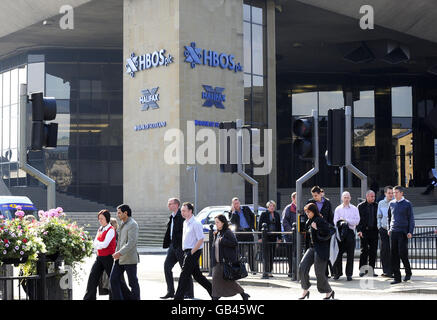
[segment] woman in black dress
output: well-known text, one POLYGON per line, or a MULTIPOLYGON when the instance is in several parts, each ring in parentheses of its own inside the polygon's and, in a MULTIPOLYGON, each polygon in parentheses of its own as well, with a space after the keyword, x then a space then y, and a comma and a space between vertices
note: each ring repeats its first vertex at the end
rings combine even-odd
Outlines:
POLYGON ((212 294, 213 300, 217 300, 221 297, 228 297, 240 294, 244 300, 248 300, 249 296, 244 290, 236 281, 228 280, 224 280, 223 275, 223 263, 228 262, 232 263, 238 261, 238 242, 233 232, 229 229, 228 220, 222 213, 215 218, 215 222, 217 229, 214 233, 214 240, 211 253, 213 258, 212 283, 212 294))

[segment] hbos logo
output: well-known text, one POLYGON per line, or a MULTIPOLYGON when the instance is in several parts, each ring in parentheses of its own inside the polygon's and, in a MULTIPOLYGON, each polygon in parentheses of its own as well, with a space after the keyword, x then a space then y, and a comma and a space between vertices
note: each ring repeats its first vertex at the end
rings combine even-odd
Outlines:
POLYGON ((223 53, 219 53, 215 51, 205 49, 197 48, 195 42, 191 42, 190 46, 184 46, 185 48, 184 54, 185 58, 185 62, 190 63, 191 68, 195 68, 197 64, 210 66, 211 67, 219 67, 223 69, 227 69, 235 72, 239 72, 243 71, 243 66, 239 63, 234 62, 234 55, 223 53))
POLYGON ((131 53, 130 58, 126 59, 127 64, 126 65, 126 72, 132 76, 130 77, 135 77, 135 72, 156 67, 165 65, 166 66, 173 62, 173 57, 169 53, 167 57, 165 54, 166 50, 162 48, 161 50, 146 54, 138 56, 135 55, 135 53, 131 53))
POLYGON ((203 92, 202 93, 202 99, 206 100, 203 105, 203 106, 210 107, 214 105, 218 108, 224 109, 226 107, 222 104, 226 99, 226 95, 222 94, 225 88, 217 87, 213 88, 212 86, 206 85, 202 85, 205 91, 203 92))

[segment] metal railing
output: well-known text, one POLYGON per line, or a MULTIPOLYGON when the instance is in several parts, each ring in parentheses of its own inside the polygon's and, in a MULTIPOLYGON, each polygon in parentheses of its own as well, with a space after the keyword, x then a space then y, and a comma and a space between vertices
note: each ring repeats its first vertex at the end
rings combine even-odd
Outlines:
MULTIPOLYGON (((296 242, 296 232, 270 232, 264 230, 261 232, 235 232, 235 236, 247 234, 253 235, 254 241, 239 241, 238 246, 238 251, 240 255, 246 262, 248 272, 254 274, 261 274, 263 279, 269 278, 269 274, 287 275, 295 280, 296 258, 296 252, 294 244, 296 242), (269 241, 269 236, 278 235, 279 233, 283 242, 273 242, 269 241)), ((414 230, 413 237, 408 242, 409 261, 412 269, 433 270, 437 270, 437 241, 437 226, 416 226, 414 230)), ((211 253, 213 242, 213 232, 211 230, 205 239, 200 267, 203 272, 208 272, 212 275, 211 260, 211 253)), ((307 235, 306 233, 297 234, 300 239, 302 246, 302 255, 306 249, 307 235)), ((378 254, 375 269, 382 269, 379 253, 380 243, 378 240, 378 254)), ((360 250, 360 240, 357 235, 356 242, 355 257, 359 256, 360 250)))
POLYGON ((37 275, 24 276, 20 273, 17 277, 13 275, 13 266, 5 264, 0 267, 0 300, 72 300, 72 289, 62 289, 60 285, 60 279, 67 273, 59 271, 60 262, 54 262, 54 266, 53 271, 49 271, 45 255, 40 255, 37 264, 37 275))

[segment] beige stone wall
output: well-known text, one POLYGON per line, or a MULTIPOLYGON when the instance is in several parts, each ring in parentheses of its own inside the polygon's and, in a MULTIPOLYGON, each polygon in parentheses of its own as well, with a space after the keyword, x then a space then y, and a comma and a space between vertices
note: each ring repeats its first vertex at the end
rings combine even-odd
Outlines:
POLYGON ((179 197, 179 166, 168 167, 163 160, 164 150, 164 135, 167 128, 179 128, 179 68, 180 58, 179 47, 179 1, 169 0, 124 0, 124 62, 133 51, 137 56, 166 48, 166 54, 174 55, 174 62, 166 66, 161 66, 136 72, 134 79, 125 71, 123 77, 123 122, 124 166, 124 201, 132 206, 133 210, 140 211, 167 210, 167 200, 170 195, 179 197), (159 109, 150 109, 142 112, 139 101, 141 90, 154 88, 159 87, 158 92, 160 96, 159 109), (167 121, 167 127, 137 131, 133 130, 135 125, 151 123, 160 121, 167 121))
MULTIPOLYGON (((193 70, 188 63, 182 62, 180 66, 180 76, 182 80, 180 84, 181 106, 180 125, 186 134, 186 121, 191 120, 230 121, 238 118, 243 119, 244 112, 243 72, 237 72, 201 65, 197 65, 193 70), (210 85, 214 87, 225 87, 224 93, 226 96, 225 109, 219 109, 215 107, 203 107, 204 100, 201 99, 202 85, 210 85)), ((217 51, 219 53, 232 54, 236 57, 233 61, 243 63, 243 34, 242 11, 243 5, 241 0, 184 0, 180 10, 180 47, 182 51, 194 41, 199 48, 217 51)), ((219 164, 198 166, 199 209, 209 205, 216 205, 229 204, 232 196, 239 196, 244 202, 244 184, 242 178, 236 174, 224 173, 219 173, 219 164)), ((181 166, 181 196, 183 200, 194 201, 194 190, 193 173, 186 171, 185 166, 181 166)), ((202 128, 197 126, 196 132, 202 128)), ((218 136, 218 129, 214 129, 218 136)), ((182 54, 180 58, 184 60, 182 54)))
MULTIPOLYGON (((124 0, 124 62, 133 51, 137 56, 164 48, 174 57, 174 62, 167 67, 163 66, 137 72, 134 78, 125 72, 123 78, 124 95, 123 100, 124 186, 124 202, 130 204, 135 211, 157 211, 167 212, 167 199, 171 196, 179 197, 183 201, 194 201, 193 171, 186 171, 187 120, 227 121, 243 117, 243 73, 200 65, 192 69, 188 63, 184 62, 184 45, 188 46, 194 41, 197 47, 235 55, 235 62, 243 62, 242 0, 124 0), (185 135, 185 165, 167 165, 164 160, 164 150, 169 143, 164 143, 164 135, 167 129, 180 128, 185 135), (224 109, 202 107, 202 84, 217 87, 225 87, 226 100, 224 109), (159 86, 159 109, 142 111, 138 100, 143 89, 150 89, 159 86), (167 120, 167 127, 138 131, 134 131, 134 125, 167 120)), ((244 182, 237 174, 219 173, 219 165, 198 165, 199 179, 199 209, 209 205, 228 204, 233 196, 239 196, 244 202, 244 182)), ((206 127, 196 127, 196 131, 206 127)))

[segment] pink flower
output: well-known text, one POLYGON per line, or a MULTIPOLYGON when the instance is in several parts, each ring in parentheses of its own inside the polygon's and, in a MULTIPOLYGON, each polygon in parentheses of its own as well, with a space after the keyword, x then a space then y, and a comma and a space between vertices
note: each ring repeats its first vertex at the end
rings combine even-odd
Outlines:
POLYGON ((25 216, 25 212, 20 210, 18 210, 14 213, 16 214, 14 215, 20 218, 21 218, 25 216))
POLYGON ((19 206, 16 206, 17 211, 18 210, 22 210, 22 207, 18 205, 19 206))

